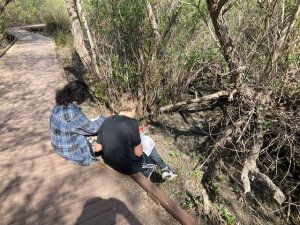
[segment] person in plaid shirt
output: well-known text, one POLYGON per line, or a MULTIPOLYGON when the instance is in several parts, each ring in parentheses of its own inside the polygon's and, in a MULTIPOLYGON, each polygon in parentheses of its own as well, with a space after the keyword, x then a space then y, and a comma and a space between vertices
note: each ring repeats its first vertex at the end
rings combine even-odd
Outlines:
POLYGON ((105 119, 105 117, 101 116, 96 120, 92 121, 87 118, 78 105, 84 102, 89 96, 89 90, 87 85, 80 81, 72 81, 66 85, 60 90, 57 91, 56 96, 56 104, 52 112, 50 119, 51 145, 59 155, 67 160, 77 164, 86 166, 91 164, 92 162, 97 161, 94 155, 92 147, 87 138, 90 136, 96 135, 102 123, 105 119))

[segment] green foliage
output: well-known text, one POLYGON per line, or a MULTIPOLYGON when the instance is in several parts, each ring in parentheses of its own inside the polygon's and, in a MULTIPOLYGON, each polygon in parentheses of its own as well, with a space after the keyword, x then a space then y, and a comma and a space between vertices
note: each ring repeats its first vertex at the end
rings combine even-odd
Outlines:
POLYGON ((41 23, 47 23, 46 34, 52 36, 55 40, 57 45, 71 45, 72 39, 70 32, 70 24, 65 3, 65 0, 20 0, 18 1, 13 1, 9 4, 7 6, 0 20, 0 32, 7 26, 12 26, 28 24, 41 23))
POLYGON ((183 207, 186 208, 191 209, 195 208, 199 203, 200 205, 200 199, 201 197, 197 195, 198 196, 193 196, 193 195, 187 192, 185 197, 185 201, 182 204, 183 207))
POLYGON ((197 182, 200 181, 200 180, 202 173, 201 169, 198 167, 193 170, 189 172, 189 176, 197 181, 197 182))
POLYGON ((215 194, 219 193, 218 192, 218 188, 214 183, 211 178, 208 178, 208 182, 207 183, 210 190, 215 194))
POLYGON ((136 71, 136 66, 133 64, 129 64, 129 62, 127 61, 122 63, 122 61, 119 56, 120 55, 114 54, 113 54, 111 58, 112 68, 113 68, 112 73, 112 82, 120 89, 120 93, 126 90, 130 90, 136 88, 137 88, 138 82, 138 77, 136 74, 135 69, 136 71))
POLYGON ((6 31, 6 25, 3 18, 1 16, 0 18, 0 38, 1 40, 1 35, 5 33, 4 32, 6 31))
MULTIPOLYGON (((87 13, 87 17, 91 30, 95 34, 97 49, 103 49, 104 43, 110 46, 109 58, 111 63, 112 71, 108 88, 112 88, 118 92, 132 91, 136 94, 142 89, 145 99, 151 101, 148 106, 156 105, 156 107, 178 101, 180 94, 187 86, 187 82, 189 73, 193 74, 193 70, 196 70, 201 61, 216 58, 216 46, 211 47, 207 39, 200 38, 203 28, 196 8, 189 5, 184 5, 177 11, 178 3, 166 1, 160 2, 158 6, 156 1, 151 1, 156 19, 162 39, 161 44, 157 50, 155 68, 148 68, 151 67, 149 62, 155 40, 150 24, 144 0, 118 0, 114 1, 102 0, 89 0, 84 2, 84 8, 87 13), (204 41, 207 45, 203 45, 204 41)), ((202 4, 203 12, 207 9, 202 4)), ((97 54, 101 55, 104 53, 98 51, 97 54)))
POLYGON ((47 23, 47 29, 49 32, 64 31, 66 32, 70 30, 70 24, 69 19, 64 1, 62 0, 49 0, 44 2, 42 7, 40 10, 42 21, 47 23))
POLYGON ((178 151, 172 151, 168 153, 170 154, 169 155, 172 157, 178 157, 182 154, 178 151))
POLYGON ((66 31, 57 30, 56 32, 52 33, 52 35, 54 39, 57 46, 72 46, 73 42, 73 37, 70 32, 66 31))
POLYGON ((37 23, 41 22, 41 19, 39 11, 42 5, 43 0, 20 0, 18 1, 13 1, 7 5, 3 14, 3 18, 7 25, 7 26, 11 26, 28 24, 37 23))
POLYGON ((103 101, 103 100, 107 100, 108 98, 108 96, 107 96, 105 91, 104 91, 103 87, 99 87, 96 89, 95 96, 96 98, 103 101))
POLYGON ((236 224, 237 220, 236 216, 234 215, 232 215, 228 212, 227 211, 224 207, 221 207, 216 205, 216 207, 218 210, 221 216, 226 220, 226 224, 228 224, 232 225, 236 224))
POLYGON ((90 0, 85 3, 89 16, 89 23, 91 24, 91 28, 100 36, 104 35, 110 40, 120 40, 117 42, 112 43, 116 48, 117 53, 121 56, 132 57, 134 56, 132 51, 135 51, 138 43, 142 37, 140 32, 140 28, 144 26, 145 12, 145 6, 143 0, 136 0, 134 1, 126 0, 106 1, 94 0, 90 0))
POLYGON ((263 125, 264 130, 276 130, 276 127, 278 127, 278 120, 274 119, 270 119, 266 118, 263 125))
POLYGON ((70 46, 72 45, 72 41, 73 39, 71 35, 69 18, 67 12, 66 6, 64 0, 48 0, 44 2, 43 2, 42 6, 40 10, 41 18, 42 22, 44 22, 47 24, 46 31, 45 29, 46 34, 53 37, 55 41, 58 46, 66 46, 64 45, 70 46))
POLYGON ((192 69, 195 65, 199 64, 199 62, 208 61, 213 61, 218 57, 219 53, 218 54, 218 49, 213 46, 207 46, 207 47, 204 52, 204 49, 199 48, 187 53, 184 57, 185 57, 184 59, 186 63, 186 65, 188 69, 192 69))

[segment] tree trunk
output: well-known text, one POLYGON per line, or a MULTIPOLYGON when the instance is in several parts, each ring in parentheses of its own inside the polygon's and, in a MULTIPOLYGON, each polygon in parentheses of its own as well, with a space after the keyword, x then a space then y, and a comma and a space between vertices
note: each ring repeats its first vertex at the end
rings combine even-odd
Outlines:
MULTIPOLYGON (((263 111, 268 102, 268 95, 262 92, 254 90, 251 86, 242 83, 243 73, 238 71, 246 66, 241 63, 241 61, 235 45, 229 33, 229 31, 224 18, 224 14, 229 8, 224 9, 226 4, 231 2, 228 0, 206 0, 210 16, 212 20, 216 35, 220 44, 222 54, 229 68, 232 72, 231 81, 235 86, 240 95, 247 99, 248 104, 255 106, 253 113, 257 116, 254 120, 255 124, 255 128, 252 128, 252 133, 253 137, 251 149, 246 158, 243 169, 241 179, 246 193, 251 191, 249 176, 249 173, 251 173, 260 180, 264 180, 272 191, 274 191, 274 198, 280 205, 285 201, 285 197, 281 191, 266 175, 261 173, 258 169, 256 163, 259 156, 263 140, 263 130, 264 116, 263 111)), ((241 136, 236 140, 239 140, 243 134, 243 130, 241 136)), ((235 133, 240 133, 237 129, 235 133)), ((277 44, 281 45, 281 41, 277 44)))
POLYGON ((92 61, 92 57, 91 57, 89 52, 86 47, 84 41, 84 34, 81 25, 80 20, 80 16, 77 10, 75 0, 65 0, 66 3, 71 25, 71 29, 74 41, 74 45, 75 49, 79 55, 85 67, 89 72, 92 78, 97 79, 96 80, 100 81, 99 77, 94 75, 95 69, 93 66, 92 61))
POLYGON ((0 3, 0 17, 2 13, 3 13, 4 9, 8 3, 9 3, 13 0, 2 0, 0 3))
POLYGON ((154 39, 154 44, 151 51, 152 52, 151 57, 151 64, 153 64, 154 60, 155 60, 157 51, 161 41, 161 36, 159 32, 158 24, 157 24, 155 15, 154 15, 152 7, 149 1, 147 0, 145 1, 147 10, 150 23, 152 30, 153 33, 155 38, 154 39))
POLYGON ((235 86, 239 86, 242 82, 242 73, 238 71, 240 71, 240 59, 238 54, 233 40, 229 34, 228 28, 225 20, 223 16, 223 6, 230 0, 206 0, 209 12, 215 31, 217 37, 219 42, 222 54, 224 58, 228 65, 229 69, 232 73, 231 78, 231 83, 235 85, 235 86))
POLYGON ((90 46, 91 51, 91 55, 93 66, 97 75, 101 78, 100 76, 100 72, 98 67, 96 54, 95 52, 95 48, 90 31, 88 25, 88 24, 83 13, 82 8, 80 2, 80 0, 76 0, 76 3, 78 14, 80 17, 84 26, 86 34, 87 34, 90 46))

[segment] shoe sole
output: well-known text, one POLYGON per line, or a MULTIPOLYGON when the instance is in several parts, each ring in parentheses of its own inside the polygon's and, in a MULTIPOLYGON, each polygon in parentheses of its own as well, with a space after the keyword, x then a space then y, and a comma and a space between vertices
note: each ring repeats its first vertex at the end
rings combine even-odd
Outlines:
POLYGON ((172 176, 171 174, 163 177, 161 178, 164 180, 165 180, 169 181, 175 179, 178 175, 173 174, 172 176))

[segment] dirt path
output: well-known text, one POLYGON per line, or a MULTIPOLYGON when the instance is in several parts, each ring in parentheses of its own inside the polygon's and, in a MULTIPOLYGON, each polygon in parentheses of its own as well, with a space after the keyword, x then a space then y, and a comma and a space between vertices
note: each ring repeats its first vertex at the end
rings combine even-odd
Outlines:
POLYGON ((18 36, 19 40, 0 60, 0 171, 0 224, 75 224, 176 224, 175 220, 161 208, 153 203, 147 195, 129 177, 121 175, 108 168, 99 168, 95 166, 87 167, 80 167, 67 162, 56 155, 51 147, 49 139, 49 116, 54 103, 55 90, 61 85, 63 71, 57 62, 54 43, 51 39, 37 34, 15 29, 11 31, 18 36))

